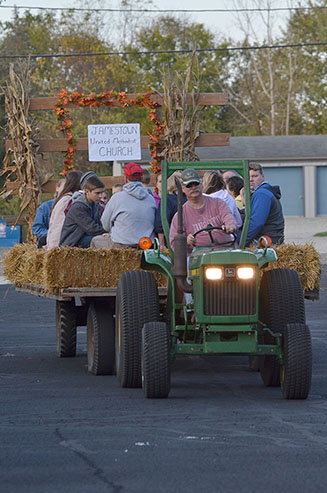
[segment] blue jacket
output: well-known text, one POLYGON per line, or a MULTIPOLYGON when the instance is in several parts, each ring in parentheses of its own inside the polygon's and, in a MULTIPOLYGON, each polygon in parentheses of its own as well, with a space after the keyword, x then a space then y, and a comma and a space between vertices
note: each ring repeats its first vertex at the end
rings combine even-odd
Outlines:
POLYGON ((251 218, 246 243, 247 244, 263 235, 268 235, 271 239, 273 244, 279 244, 284 242, 284 218, 280 201, 281 195, 279 186, 272 186, 266 182, 264 182, 256 188, 252 195, 251 202, 251 218))
POLYGON ((32 227, 32 231, 35 236, 39 239, 47 236, 49 226, 50 212, 55 199, 52 199, 42 203, 39 207, 36 212, 35 218, 32 227))

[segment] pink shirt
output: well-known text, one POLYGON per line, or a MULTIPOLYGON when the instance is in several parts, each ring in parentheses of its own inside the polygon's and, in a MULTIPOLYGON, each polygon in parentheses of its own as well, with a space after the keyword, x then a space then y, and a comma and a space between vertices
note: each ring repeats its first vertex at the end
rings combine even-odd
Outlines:
MULTIPOLYGON (((225 225, 237 227, 233 216, 227 204, 222 200, 217 198, 213 198, 209 196, 203 196, 205 200, 204 206, 198 209, 191 207, 187 201, 183 206, 183 227, 186 235, 192 234, 205 227, 209 224, 213 226, 220 226, 225 225)), ((178 227, 178 214, 176 213, 173 218, 170 228, 170 239, 171 247, 174 248, 174 237, 176 236, 178 227)), ((208 232, 202 232, 196 236, 196 246, 209 246, 211 242, 208 232)), ((212 231, 213 238, 220 242, 226 242, 229 240, 230 236, 218 230, 212 231)), ((191 251, 192 247, 188 249, 191 251)))

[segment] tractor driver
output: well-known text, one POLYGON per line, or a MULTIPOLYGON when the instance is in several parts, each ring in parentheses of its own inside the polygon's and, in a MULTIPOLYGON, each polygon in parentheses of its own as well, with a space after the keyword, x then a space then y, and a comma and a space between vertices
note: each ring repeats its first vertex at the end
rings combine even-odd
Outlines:
MULTIPOLYGON (((237 229, 236 223, 231 211, 228 206, 223 200, 204 195, 202 189, 202 181, 198 172, 191 167, 182 171, 181 175, 182 189, 187 199, 183 207, 183 225, 184 231, 187 236, 188 253, 190 253, 194 246, 210 246, 210 238, 208 232, 201 232, 194 239, 194 233, 209 225, 221 227, 225 231, 215 230, 212 231, 213 238, 219 242, 223 243, 228 241, 225 233, 234 233, 237 229)), ((174 250, 174 237, 176 236, 178 227, 178 213, 176 213, 172 221, 170 229, 170 240, 171 246, 174 250)))

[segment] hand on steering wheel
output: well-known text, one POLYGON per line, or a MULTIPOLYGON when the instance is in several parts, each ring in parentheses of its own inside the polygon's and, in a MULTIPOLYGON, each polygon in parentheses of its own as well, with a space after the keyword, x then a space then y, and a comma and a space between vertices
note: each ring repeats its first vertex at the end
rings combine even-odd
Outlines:
POLYGON ((218 226, 213 226, 210 224, 208 224, 207 227, 201 229, 197 231, 193 234, 193 235, 195 239, 197 235, 202 232, 208 232, 211 242, 212 245, 223 246, 233 246, 235 243, 237 238, 235 233, 226 233, 224 229, 222 227, 218 226), (212 235, 212 230, 220 230, 224 232, 225 234, 229 234, 233 235, 233 240, 231 240, 227 242, 223 242, 221 243, 214 239, 212 235))

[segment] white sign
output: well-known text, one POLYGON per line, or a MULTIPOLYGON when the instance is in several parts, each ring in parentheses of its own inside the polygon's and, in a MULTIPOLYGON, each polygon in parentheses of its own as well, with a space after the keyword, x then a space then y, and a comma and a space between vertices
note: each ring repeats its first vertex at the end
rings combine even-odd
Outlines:
POLYGON ((140 123, 131 123, 129 124, 118 124, 96 125, 88 125, 88 139, 89 161, 112 161, 116 160, 129 161, 141 160, 141 150, 140 127, 140 123))

